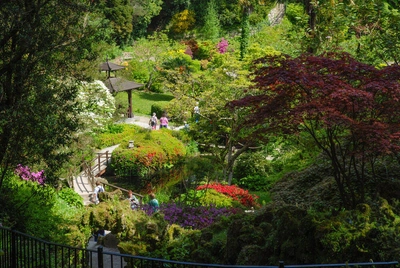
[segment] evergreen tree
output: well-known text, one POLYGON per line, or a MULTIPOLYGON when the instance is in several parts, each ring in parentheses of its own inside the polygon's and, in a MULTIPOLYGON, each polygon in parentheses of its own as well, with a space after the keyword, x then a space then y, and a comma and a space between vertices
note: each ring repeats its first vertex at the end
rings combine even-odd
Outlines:
POLYGON ((220 30, 220 25, 218 17, 218 14, 214 0, 210 0, 207 6, 207 9, 206 14, 204 18, 204 23, 203 32, 206 37, 212 40, 216 40, 219 38, 220 30))
POLYGON ((242 25, 241 29, 240 48, 240 59, 242 60, 245 56, 248 47, 249 41, 250 30, 249 13, 249 7, 244 7, 243 12, 242 25))

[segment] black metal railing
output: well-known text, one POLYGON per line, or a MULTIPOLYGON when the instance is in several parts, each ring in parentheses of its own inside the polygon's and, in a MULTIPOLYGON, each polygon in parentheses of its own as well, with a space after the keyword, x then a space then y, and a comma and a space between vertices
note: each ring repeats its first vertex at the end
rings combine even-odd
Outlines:
POLYGON ((284 265, 284 262, 280 262, 277 266, 249 266, 227 265, 207 264, 175 261, 122 254, 114 252, 104 252, 102 246, 98 246, 97 249, 86 249, 51 243, 5 227, 0 227, 0 268, 62 268, 66 267, 71 268, 112 268, 116 267, 125 268, 140 268, 144 267, 159 268, 194 268, 198 267, 245 268, 315 268, 319 267, 323 268, 332 267, 355 267, 366 266, 374 268, 397 267, 398 261, 384 262, 351 263, 329 264, 291 265, 284 265))

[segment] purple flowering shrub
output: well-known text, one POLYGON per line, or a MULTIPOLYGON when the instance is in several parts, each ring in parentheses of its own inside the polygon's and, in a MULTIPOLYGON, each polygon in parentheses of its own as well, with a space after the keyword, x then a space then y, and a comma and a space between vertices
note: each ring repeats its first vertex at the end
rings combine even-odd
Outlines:
POLYGON ((226 39, 222 38, 220 42, 217 44, 217 48, 220 54, 223 54, 227 52, 228 46, 228 41, 226 39))
MULTIPOLYGON (((160 204, 160 211, 164 216, 164 220, 171 224, 177 224, 184 228, 201 229, 209 226, 213 223, 220 218, 236 214, 240 212, 241 210, 237 208, 218 208, 213 205, 207 206, 190 207, 188 206, 180 206, 175 203, 160 204)), ((152 215, 152 211, 149 205, 145 204, 142 208, 148 215, 152 215)))
POLYGON ((38 172, 31 172, 29 167, 27 166, 23 166, 20 164, 18 164, 16 169, 15 170, 15 174, 17 175, 24 180, 32 181, 36 182, 41 185, 44 185, 46 178, 44 174, 44 170, 42 170, 38 172))

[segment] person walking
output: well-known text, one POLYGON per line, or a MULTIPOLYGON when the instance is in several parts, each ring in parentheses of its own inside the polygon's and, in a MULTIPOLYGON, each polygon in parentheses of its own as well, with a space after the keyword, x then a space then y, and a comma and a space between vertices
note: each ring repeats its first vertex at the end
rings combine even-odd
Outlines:
POLYGON ((101 192, 105 192, 104 188, 99 181, 96 181, 96 186, 94 190, 95 204, 98 204, 100 202, 99 199, 99 195, 101 192))
POLYGON ((199 102, 196 102, 196 106, 194 108, 194 114, 195 122, 197 123, 199 121, 200 115, 200 109, 198 105, 199 105, 199 102))
POLYGON ((138 208, 139 208, 140 203, 139 202, 139 201, 135 195, 133 195, 133 193, 130 189, 128 193, 128 198, 130 202, 130 206, 132 210, 134 210, 138 208))
POLYGON ((155 130, 157 125, 158 119, 156 114, 155 111, 150 119, 149 123, 153 131, 154 130, 155 130))
POLYGON ((168 119, 168 117, 167 119, 165 112, 162 117, 160 119, 160 129, 163 128, 168 128, 168 122, 169 124, 168 119))

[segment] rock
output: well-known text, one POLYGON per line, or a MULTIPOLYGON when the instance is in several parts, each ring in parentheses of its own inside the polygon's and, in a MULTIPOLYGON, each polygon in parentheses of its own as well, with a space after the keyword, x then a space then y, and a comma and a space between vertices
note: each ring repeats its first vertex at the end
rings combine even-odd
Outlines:
POLYGON ((119 241, 114 234, 110 233, 103 238, 103 245, 108 248, 118 248, 118 245, 119 241))

